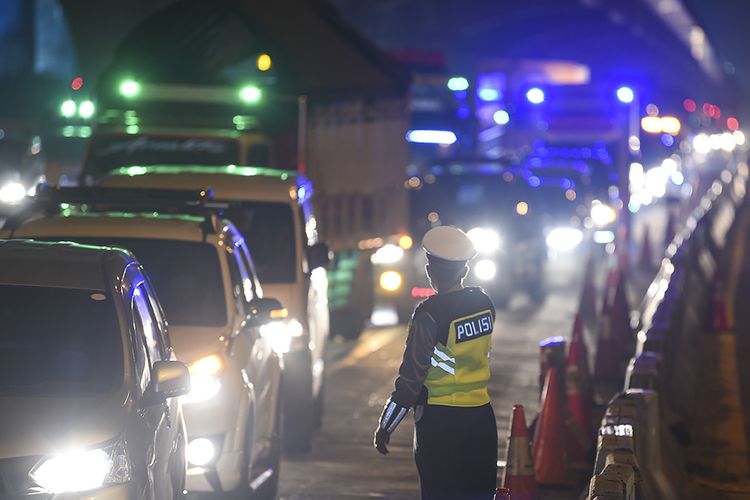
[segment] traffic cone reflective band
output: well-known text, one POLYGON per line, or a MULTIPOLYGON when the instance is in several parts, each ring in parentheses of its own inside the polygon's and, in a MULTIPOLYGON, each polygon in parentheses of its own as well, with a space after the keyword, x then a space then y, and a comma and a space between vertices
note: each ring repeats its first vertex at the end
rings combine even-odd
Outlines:
POLYGON ((591 418, 590 411, 591 401, 586 390, 588 376, 582 367, 583 360, 580 340, 574 339, 570 345, 566 369, 566 425, 567 429, 566 438, 566 446, 568 459, 571 463, 586 464, 592 441, 591 418))
MULTIPOLYGON (((511 424, 506 447, 506 466, 503 476, 502 486, 512 491, 514 500, 533 500, 537 498, 537 490, 534 475, 534 465, 532 461, 529 438, 525 418, 523 405, 514 405, 511 420, 511 424)), ((497 495, 496 498, 505 498, 497 495)))
POLYGON ((542 409, 539 415, 535 431, 532 454, 534 458, 534 475, 537 483, 546 484, 566 484, 567 458, 564 436, 565 430, 563 416, 564 410, 561 391, 559 386, 560 382, 560 375, 556 367, 551 367, 548 371, 543 394, 543 402, 542 409))
MULTIPOLYGON (((495 493, 494 500, 511 500, 510 491, 508 488, 497 488, 495 493)), ((519 498, 515 495, 514 496, 514 500, 515 499, 519 498)))

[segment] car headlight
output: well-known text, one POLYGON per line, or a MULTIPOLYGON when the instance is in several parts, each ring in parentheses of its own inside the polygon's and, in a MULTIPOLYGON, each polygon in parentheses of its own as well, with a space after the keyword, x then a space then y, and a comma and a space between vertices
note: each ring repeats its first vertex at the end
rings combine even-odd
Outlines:
POLYGON ((113 445, 105 448, 72 451, 49 457, 43 460, 31 473, 31 477, 44 489, 54 494, 58 494, 91 490, 113 484, 121 484, 130 480, 130 466, 125 443, 120 441, 113 445))
POLYGON ((371 262, 374 264, 393 264, 398 262, 404 257, 404 249, 399 246, 391 244, 386 244, 375 252, 371 257, 371 262))
POLYGON ((212 462, 216 457, 217 453, 217 449, 214 443, 210 439, 204 438, 196 438, 189 442, 186 451, 186 460, 192 465, 202 467, 212 462))
POLYGON ((605 227, 615 222, 617 218, 617 213, 615 209, 596 200, 593 200, 590 212, 593 223, 598 227, 605 227))
POLYGON ((403 279, 400 273, 396 271, 386 271, 381 274, 379 280, 380 287, 386 291, 390 292, 394 292, 400 289, 403 283, 403 279))
POLYGON ((191 378, 191 388, 189 393, 183 398, 183 403, 187 404, 204 402, 216 396, 221 388, 221 376, 224 370, 224 363, 221 357, 217 354, 213 354, 199 359, 188 365, 191 378))
POLYGON ((483 281, 487 281, 492 280, 495 276, 497 272, 496 264, 492 260, 486 259, 482 259, 474 264, 474 273, 477 278, 483 281))
POLYGON ((474 245, 478 253, 483 254, 493 254, 500 248, 501 240, 498 232, 492 229, 479 227, 471 228, 466 234, 474 245))
POLYGON ((21 202, 25 197, 27 191, 23 184, 16 181, 11 181, 0 187, 0 202, 8 204, 15 204, 21 202))
POLYGON ((296 339, 301 339, 304 332, 302 324, 294 318, 286 321, 275 321, 265 324, 260 327, 260 334, 267 339, 274 351, 279 354, 289 353, 296 339))
POLYGON ((578 246, 583 240, 583 234, 579 229, 562 227, 560 228, 556 228, 550 231, 546 238, 546 243, 549 248, 556 251, 563 252, 572 250, 578 246))

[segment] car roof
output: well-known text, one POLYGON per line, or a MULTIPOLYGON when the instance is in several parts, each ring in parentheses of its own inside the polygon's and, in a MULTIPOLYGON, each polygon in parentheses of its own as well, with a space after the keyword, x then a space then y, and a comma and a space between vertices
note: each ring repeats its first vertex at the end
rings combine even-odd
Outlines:
POLYGON ((294 199, 292 193, 296 196, 297 176, 295 172, 262 167, 236 166, 156 165, 158 166, 139 166, 123 167, 112 172, 101 180, 101 185, 107 187, 122 187, 196 189, 212 188, 216 199, 221 200, 244 200, 291 203, 294 199))
POLYGON ((29 240, 0 240, 0 284, 58 287, 105 291, 108 287, 134 259, 126 250, 110 247, 87 245, 68 242, 41 242, 29 240), (107 264, 112 262, 118 263, 114 266, 107 264), (114 276, 106 276, 110 271, 114 276))
POLYGON ((26 220, 14 232, 14 236, 19 237, 94 237, 143 238, 194 241, 201 241, 205 240, 204 224, 205 218, 187 215, 169 215, 157 213, 103 212, 80 212, 67 209, 62 214, 26 220))

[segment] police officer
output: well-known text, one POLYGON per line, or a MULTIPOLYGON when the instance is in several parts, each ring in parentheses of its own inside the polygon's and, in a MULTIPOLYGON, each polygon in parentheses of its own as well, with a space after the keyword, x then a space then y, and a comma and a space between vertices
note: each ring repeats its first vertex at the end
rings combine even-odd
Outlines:
POLYGON ((463 288, 463 281, 468 271, 467 261, 475 256, 474 246, 464 232, 452 226, 439 226, 427 232, 423 240, 423 247, 427 255, 426 271, 432 287, 438 293, 419 305, 412 316, 402 362, 392 395, 386 403, 374 436, 374 446, 382 454, 388 454, 389 437, 413 406, 415 423, 414 453, 420 481, 422 499, 492 499, 496 484, 497 438, 495 419, 486 384, 490 377, 489 363, 495 308, 488 296, 479 288, 463 288))

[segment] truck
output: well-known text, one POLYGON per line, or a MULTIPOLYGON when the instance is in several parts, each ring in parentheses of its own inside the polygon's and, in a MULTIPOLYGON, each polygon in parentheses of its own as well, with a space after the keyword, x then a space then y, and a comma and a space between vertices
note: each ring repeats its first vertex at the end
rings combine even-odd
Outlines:
MULTIPOLYGON (((627 195, 627 169, 638 140, 637 97, 632 87, 591 80, 587 67, 566 61, 480 61, 473 73, 463 76, 449 73, 439 54, 420 54, 409 51, 396 53, 415 72, 411 92, 411 122, 407 138, 410 148, 410 165, 404 185, 409 193, 410 213, 409 235, 416 242, 434 225, 452 224, 462 228, 474 239, 480 253, 466 282, 485 287, 499 308, 505 307, 516 292, 524 292, 537 302, 544 299, 543 267, 548 255, 574 249, 587 236, 604 245, 614 241, 617 219, 627 195)), ((390 277, 384 284, 403 282, 400 292, 390 291, 396 314, 403 321, 415 303, 434 293, 424 280, 424 258, 419 251, 401 251, 394 244, 375 253, 375 264, 382 276, 390 277)))

